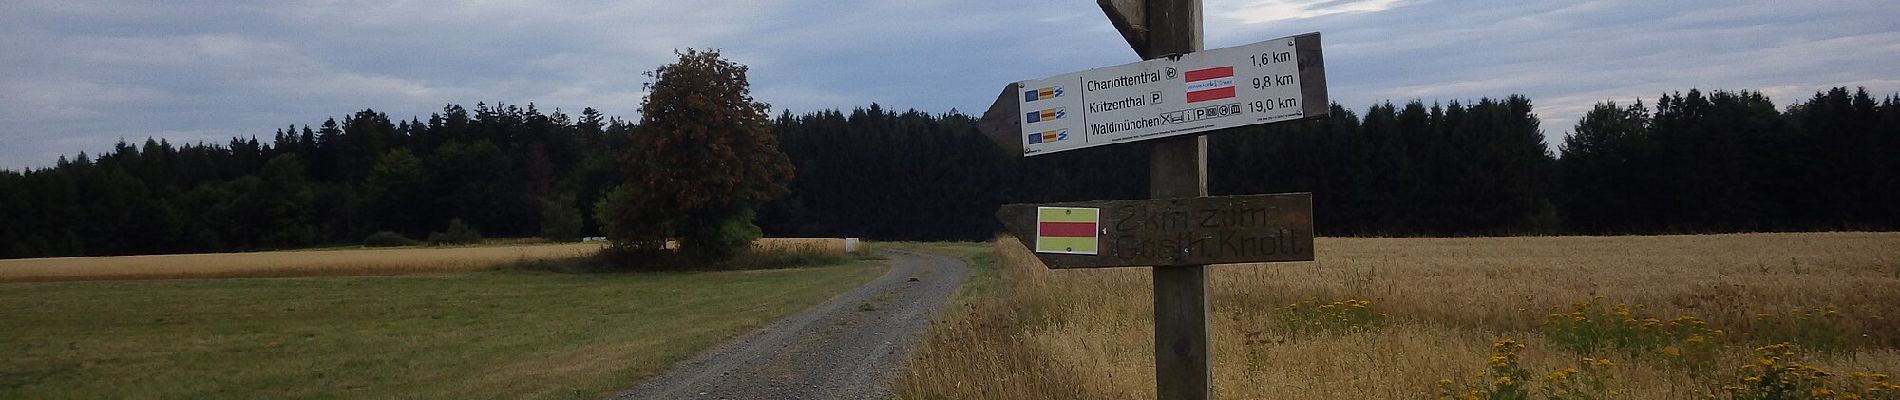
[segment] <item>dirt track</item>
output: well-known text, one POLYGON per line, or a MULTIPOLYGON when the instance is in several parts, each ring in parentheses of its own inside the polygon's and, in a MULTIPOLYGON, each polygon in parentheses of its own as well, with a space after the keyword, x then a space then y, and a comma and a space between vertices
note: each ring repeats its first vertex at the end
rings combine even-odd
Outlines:
POLYGON ((879 399, 889 397, 889 384, 919 332, 964 278, 966 267, 962 261, 940 255, 889 251, 891 270, 884 276, 811 308, 717 346, 678 365, 674 369, 635 388, 615 395, 615 399, 879 399))

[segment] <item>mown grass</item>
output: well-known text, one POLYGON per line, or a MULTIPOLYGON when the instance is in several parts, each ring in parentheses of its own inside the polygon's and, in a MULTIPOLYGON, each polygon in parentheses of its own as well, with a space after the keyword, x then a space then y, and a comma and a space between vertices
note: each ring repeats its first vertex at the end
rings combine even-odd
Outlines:
MULTIPOLYGON (((1211 347, 1214 394, 1220 398, 1424 398, 1436 396, 1498 398, 1631 398, 1805 398, 1879 388, 1874 379, 1900 369, 1900 248, 1900 233, 1808 233, 1687 236, 1412 239, 1320 238, 1314 262, 1210 267, 1211 347), (1792 340, 1801 370, 1750 371, 1740 367, 1763 362, 1758 349, 1792 340), (1799 396, 1755 396, 1785 387, 1802 389, 1799 396), (1844 380, 1815 384, 1812 371, 1826 371, 1844 380)), ((897 390, 903 399, 1153 398, 1151 280, 1147 269, 1048 270, 1012 239, 997 242, 1000 277, 993 295, 982 296, 967 314, 950 315, 927 331, 897 390)))
POLYGON ((394 277, 321 277, 246 279, 20 283, 0 285, 0 398, 592 398, 634 385, 709 346, 815 304, 883 273, 878 264, 862 261, 831 267, 690 273, 574 274, 514 270, 394 277))

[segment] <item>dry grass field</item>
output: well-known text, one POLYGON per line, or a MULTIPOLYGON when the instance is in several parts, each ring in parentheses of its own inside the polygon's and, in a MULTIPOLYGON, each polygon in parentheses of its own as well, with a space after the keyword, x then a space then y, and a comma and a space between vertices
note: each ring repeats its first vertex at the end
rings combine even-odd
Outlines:
MULTIPOLYGON (((1211 274, 1213 384, 1216 398, 1600 398, 1657 399, 1708 398, 1895 398, 1889 375, 1900 369, 1900 233, 1799 233, 1677 236, 1408 239, 1321 238, 1314 262, 1215 266, 1211 274), (1796 347, 1762 347, 1791 340, 1796 347)), ((1151 281, 1145 268, 1048 271, 1012 238, 995 245, 1001 278, 992 292, 961 310, 950 310, 925 336, 899 387, 900 398, 1114 399, 1153 398, 1151 281)))
POLYGON ((18 259, 0 260, 0 282, 257 277, 319 276, 334 275, 380 275, 483 270, 506 264, 537 260, 570 258, 593 254, 602 247, 602 243, 577 243, 573 244, 530 244, 441 248, 423 247, 381 249, 354 249, 133 256, 18 259))
MULTIPOLYGON (((525 242, 500 238, 479 246, 380 248, 347 248, 289 251, 132 256, 17 259, 0 259, 0 282, 19 282, 271 277, 393 275, 487 270, 526 262, 564 259, 592 255, 603 247, 603 242, 560 244, 525 242)), ((844 238, 762 238, 754 244, 754 249, 768 253, 807 252, 846 254, 844 238)), ((869 253, 860 242, 858 254, 869 253)))
MULTIPOLYGON (((846 239, 840 238, 763 238, 753 244, 753 250, 774 251, 811 251, 835 253, 848 253, 846 239)), ((862 242, 858 242, 856 249, 858 253, 868 253, 867 249, 862 242)))

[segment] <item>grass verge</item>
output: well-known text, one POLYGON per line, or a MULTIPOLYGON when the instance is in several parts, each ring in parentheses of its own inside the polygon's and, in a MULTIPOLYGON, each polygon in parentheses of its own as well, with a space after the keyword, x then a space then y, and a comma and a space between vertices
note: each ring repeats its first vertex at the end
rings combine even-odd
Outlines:
POLYGON ((709 346, 812 305, 882 274, 883 268, 869 261, 831 267, 690 273, 566 274, 513 270, 417 276, 25 283, 0 283, 0 355, 0 398, 592 398, 634 385, 709 346))

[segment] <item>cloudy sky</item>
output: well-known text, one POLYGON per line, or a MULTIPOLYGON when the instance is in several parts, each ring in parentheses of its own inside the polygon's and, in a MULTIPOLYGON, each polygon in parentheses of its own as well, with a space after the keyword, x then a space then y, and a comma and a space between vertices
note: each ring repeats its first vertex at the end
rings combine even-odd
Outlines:
MULTIPOLYGON (((1005 83, 1138 60, 1090 0, 995 0, 961 1, 847 0, 781 1, 309 1, 305 2, 8 0, 0 13, 0 168, 45 167, 62 154, 99 153, 118 141, 226 142, 231 136, 268 136, 287 124, 313 124, 371 107, 399 119, 426 118, 446 104, 528 104, 575 113, 588 106, 633 119, 647 70, 672 61, 674 48, 715 48, 750 68, 755 97, 779 110, 802 112, 880 104, 888 108, 981 113, 1005 83)), ((1532 98, 1551 144, 1561 140, 1582 112, 1601 100, 1652 102, 1661 93, 1698 88, 1761 90, 1783 106, 1831 86, 1863 86, 1883 96, 1900 90, 1900 9, 1890 1, 1655 1, 1205 0, 1207 48, 1227 47, 1305 32, 1322 32, 1331 98, 1355 111, 1379 101, 1450 101, 1523 94, 1532 98)))

